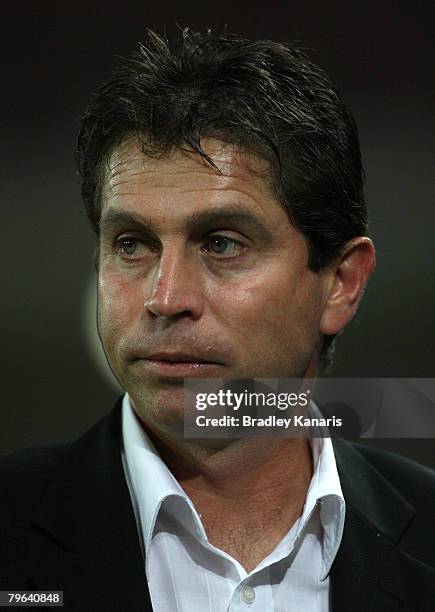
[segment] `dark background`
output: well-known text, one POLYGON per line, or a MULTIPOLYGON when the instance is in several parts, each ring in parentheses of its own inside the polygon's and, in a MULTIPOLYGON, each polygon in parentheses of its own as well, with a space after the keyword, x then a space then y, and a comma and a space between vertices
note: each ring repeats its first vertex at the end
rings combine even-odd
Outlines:
MULTIPOLYGON (((431 103, 433 62, 432 2, 399 2, 391 2, 218 2, 213 5, 163 2, 93 3, 28 2, 2 8, 1 43, 1 162, 2 218, 1 251, 2 396, 0 430, 0 453, 26 446, 73 439, 108 411, 119 393, 95 361, 92 336, 86 329, 92 321, 92 268, 93 236, 81 207, 74 158, 77 118, 85 107, 90 92, 112 67, 114 55, 128 54, 143 37, 145 27, 173 31, 175 22, 195 28, 210 27, 220 29, 228 23, 228 30, 250 37, 265 37, 280 40, 298 39, 304 46, 315 49, 311 56, 331 74, 359 124, 371 221, 371 234, 378 248, 378 266, 357 316, 338 343, 337 361, 333 374, 337 377, 433 377, 435 361, 433 352, 435 299, 433 276, 434 213, 430 148, 435 120, 431 103)), ((374 442, 435 467, 435 449, 432 440, 378 440, 374 442)))

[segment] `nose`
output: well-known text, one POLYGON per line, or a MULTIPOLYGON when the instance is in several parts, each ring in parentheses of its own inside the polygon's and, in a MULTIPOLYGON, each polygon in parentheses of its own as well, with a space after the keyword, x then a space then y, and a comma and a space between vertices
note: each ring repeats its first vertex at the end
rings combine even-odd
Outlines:
POLYGON ((177 318, 184 316, 199 319, 202 314, 204 306, 204 297, 201 290, 202 285, 200 277, 199 265, 190 254, 186 253, 183 245, 163 248, 160 258, 153 275, 149 279, 144 307, 151 315, 161 318, 177 318))

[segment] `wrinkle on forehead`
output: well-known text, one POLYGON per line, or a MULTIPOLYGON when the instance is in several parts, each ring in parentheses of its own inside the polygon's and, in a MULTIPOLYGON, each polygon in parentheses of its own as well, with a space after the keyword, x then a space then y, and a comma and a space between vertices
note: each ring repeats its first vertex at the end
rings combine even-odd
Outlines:
MULTIPOLYGON (((146 174, 147 188, 159 187, 162 183, 162 170, 164 170, 166 188, 179 188, 180 177, 186 176, 201 175, 202 179, 210 178, 208 189, 217 191, 225 189, 230 181, 244 181, 251 175, 258 178, 268 177, 269 163, 252 153, 239 149, 236 145, 213 139, 204 139, 202 145, 219 169, 219 173, 208 164, 199 154, 175 147, 160 157, 154 157, 147 155, 141 150, 137 137, 130 137, 121 143, 110 155, 106 169, 104 180, 104 191, 129 193, 122 188, 141 184, 146 174)), ((273 193, 268 182, 263 180, 263 186, 269 194, 273 193)))

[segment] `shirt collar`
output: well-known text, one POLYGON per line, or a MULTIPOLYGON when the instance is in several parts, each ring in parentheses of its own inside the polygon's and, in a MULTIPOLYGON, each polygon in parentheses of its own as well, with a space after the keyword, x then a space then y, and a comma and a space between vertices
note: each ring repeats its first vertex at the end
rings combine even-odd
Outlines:
POLYGON ((171 496, 177 496, 183 499, 191 508, 193 515, 197 514, 193 505, 171 472, 161 458, 155 447, 141 425, 132 407, 127 393, 123 398, 122 413, 122 428, 124 463, 124 468, 135 508, 136 519, 140 522, 140 526, 143 537, 146 557, 148 551, 154 528, 162 503, 171 496))
MULTIPOLYGON (((333 562, 340 546, 343 534, 345 517, 345 502, 338 473, 332 441, 327 428, 322 426, 316 429, 324 435, 320 437, 311 437, 310 441, 313 454, 313 475, 307 492, 307 496, 298 531, 302 530, 318 504, 319 508, 320 520, 323 529, 323 568, 321 580, 325 580, 329 574, 333 562)), ((315 402, 310 401, 309 416, 322 419, 323 415, 315 402)))
POLYGON ((311 443, 313 454, 313 475, 307 493, 306 501, 297 532, 301 532, 318 505, 320 520, 323 530, 323 568, 321 580, 325 580, 329 573, 342 539, 345 516, 345 502, 338 474, 332 442, 330 437, 312 438, 311 443))
MULTIPOLYGON (((207 539, 200 517, 191 501, 161 458, 133 411, 128 395, 123 397, 122 418, 123 451, 125 455, 124 468, 135 508, 135 512, 143 534, 146 558, 159 511, 165 500, 172 496, 180 498, 190 507, 194 528, 202 542, 207 539)), ((297 526, 296 538, 301 534, 318 504, 320 508, 320 519, 323 530, 323 570, 321 580, 326 579, 341 542, 343 532, 345 515, 345 503, 338 474, 332 442, 329 437, 310 439, 313 456, 313 475, 307 493, 305 505, 297 526)), ((321 416, 318 407, 312 402, 311 410, 313 415, 321 416)), ((192 524, 186 524, 186 528, 192 530, 192 524)))

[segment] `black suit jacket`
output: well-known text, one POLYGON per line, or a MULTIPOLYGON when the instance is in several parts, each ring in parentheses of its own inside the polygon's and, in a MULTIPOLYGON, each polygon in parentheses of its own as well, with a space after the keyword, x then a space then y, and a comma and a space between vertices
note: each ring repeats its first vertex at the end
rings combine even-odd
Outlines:
MULTIPOLYGON (((139 612, 152 610, 135 519, 121 461, 121 401, 113 411, 74 443, 17 452, 0 460, 0 590, 64 590, 64 610, 79 612, 139 612)), ((331 571, 332 608, 334 612, 401 611, 435 611, 435 476, 433 471, 393 455, 336 439, 334 445, 341 482, 347 506, 343 540, 331 571)))

